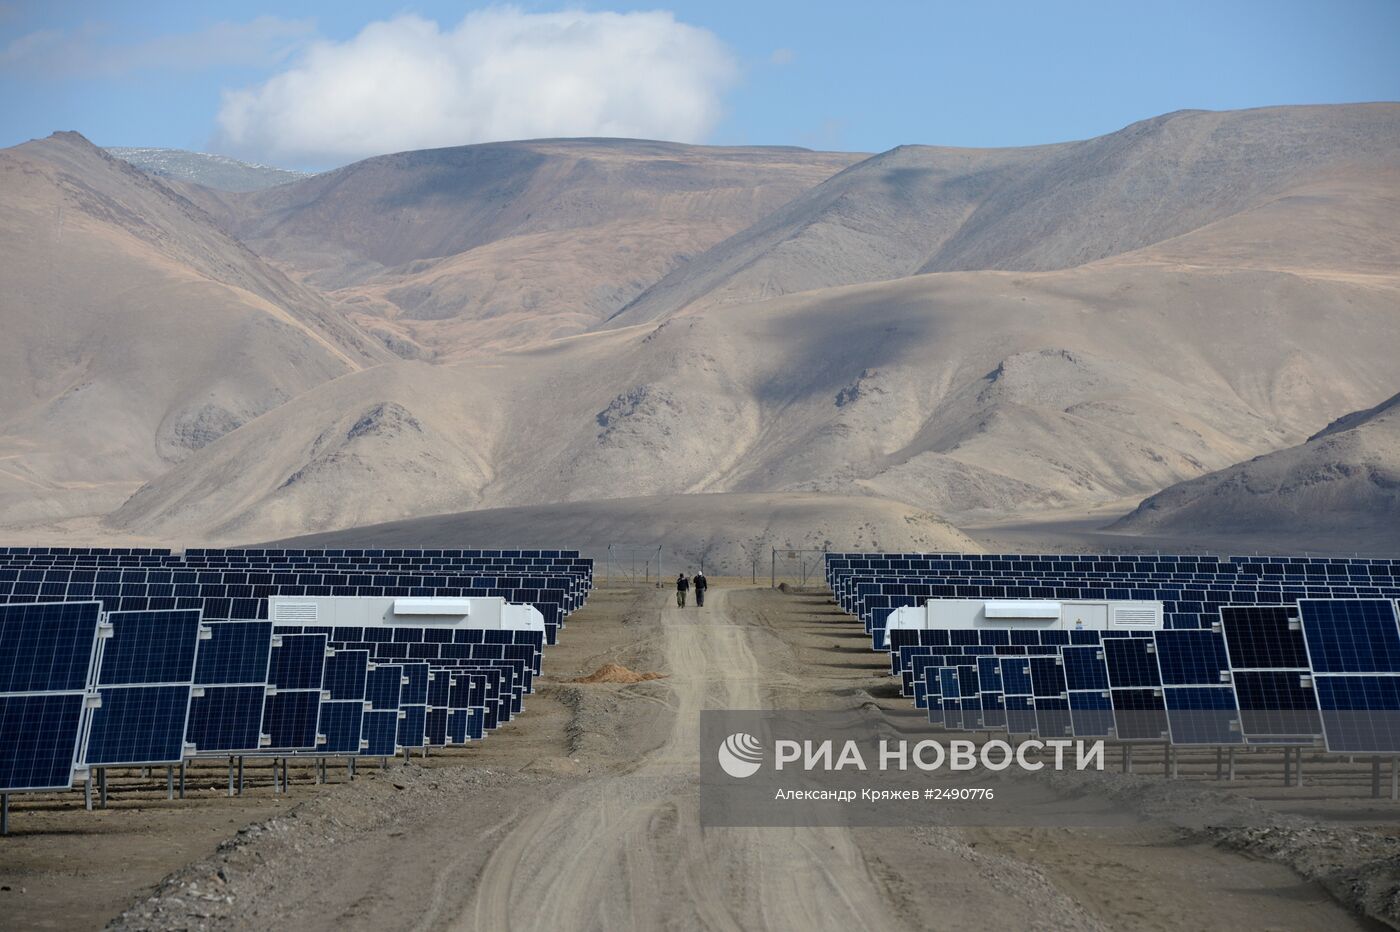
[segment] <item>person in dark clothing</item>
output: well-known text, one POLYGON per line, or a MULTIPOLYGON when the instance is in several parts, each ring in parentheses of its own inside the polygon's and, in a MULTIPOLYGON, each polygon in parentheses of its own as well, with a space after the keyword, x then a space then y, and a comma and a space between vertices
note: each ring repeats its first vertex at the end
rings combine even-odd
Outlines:
POLYGON ((690 587, 690 582, 684 573, 679 573, 676 582, 676 599, 678 607, 685 607, 687 594, 690 587))
POLYGON ((704 599, 708 584, 702 570, 694 577, 693 584, 695 591, 697 607, 703 607, 704 603, 704 599))

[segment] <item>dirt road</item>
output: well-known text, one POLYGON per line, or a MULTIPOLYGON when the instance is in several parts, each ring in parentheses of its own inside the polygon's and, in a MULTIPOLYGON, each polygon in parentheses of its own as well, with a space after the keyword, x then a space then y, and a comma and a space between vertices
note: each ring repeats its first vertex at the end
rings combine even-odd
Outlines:
POLYGON ((647 754, 626 774, 586 783, 555 798, 504 837, 485 867, 473 909, 454 928, 484 930, 522 929, 589 930, 683 926, 711 930, 770 928, 892 929, 900 925, 890 911, 889 899, 848 831, 835 829, 784 830, 702 830, 698 821, 696 786, 700 710, 765 708, 767 675, 758 655, 767 653, 767 632, 739 621, 729 611, 729 591, 716 589, 705 609, 664 607, 657 617, 664 633, 663 666, 669 673, 672 728, 665 744, 647 754))

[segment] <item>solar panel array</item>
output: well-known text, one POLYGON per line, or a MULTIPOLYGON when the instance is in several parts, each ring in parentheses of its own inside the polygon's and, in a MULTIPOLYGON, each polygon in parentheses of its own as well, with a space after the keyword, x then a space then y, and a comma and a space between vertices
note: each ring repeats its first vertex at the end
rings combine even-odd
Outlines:
POLYGON ((953 730, 1001 730, 1044 737, 1110 737, 1120 741, 1168 742, 1179 746, 1294 745, 1322 741, 1332 753, 1400 754, 1400 560, 1273 557, 900 554, 828 554, 826 577, 839 606, 862 621, 877 650, 886 650, 904 691, 936 723, 953 730), (921 606, 930 599, 1161 601, 1166 626, 1159 630, 885 629, 886 619, 896 608, 921 606))
POLYGON ((574 551, 354 550, 192 550, 178 556, 165 550, 133 548, 0 548, 0 791, 60 790, 90 767, 174 765, 192 756, 390 756, 403 750, 477 741, 519 713, 541 667, 543 652, 592 589, 592 564, 574 551), (420 598, 498 598, 536 606, 545 618, 545 632, 396 626, 340 628, 281 625, 268 620, 268 598, 279 595, 420 598))

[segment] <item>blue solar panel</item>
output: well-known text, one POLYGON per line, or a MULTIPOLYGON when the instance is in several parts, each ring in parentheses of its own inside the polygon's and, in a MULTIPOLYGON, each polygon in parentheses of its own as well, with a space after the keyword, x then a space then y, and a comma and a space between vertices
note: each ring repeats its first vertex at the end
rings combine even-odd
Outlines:
POLYGON ((266 685, 221 685, 202 687, 202 695, 195 695, 190 704, 189 718, 186 730, 186 741, 194 746, 197 754, 245 752, 252 753, 260 747, 266 692, 266 685))
POLYGON ((1182 629, 1178 630, 1161 630, 1153 633, 1162 686, 1218 686, 1229 681, 1229 660, 1223 636, 1215 631, 1203 629, 1197 630, 1182 629))
POLYGON ((1311 668, 1315 674, 1340 673, 1400 673, 1400 623, 1397 619, 1395 602, 1377 599, 1357 600, 1304 600, 1298 602, 1311 668))
POLYGON ((1225 606, 1221 608, 1221 627, 1226 641, 1231 667, 1236 670, 1253 669, 1308 669, 1306 649, 1296 607, 1280 606, 1225 606))
POLYGON ((268 682, 279 690, 321 690, 326 659, 326 636, 319 634, 305 635, 278 635, 271 653, 268 682))
POLYGON ((320 706, 319 732, 325 739, 316 750, 327 755, 356 755, 361 753, 361 731, 365 710, 363 700, 323 701, 320 706))
POLYGON ((1225 745, 1243 743, 1234 688, 1216 685, 1168 687, 1163 690, 1171 742, 1178 745, 1225 745))
POLYGON ((71 788, 82 724, 84 696, 81 692, 0 695, 0 791, 7 792, 26 790, 62 790, 71 788))
POLYGON ((1317 698, 1311 685, 1311 678, 1306 670, 1269 670, 1237 671, 1232 674, 1240 715, 1241 731, 1247 743, 1276 744, 1308 743, 1314 737, 1322 734, 1317 698))
POLYGON ((84 760, 88 766, 114 766, 168 765, 178 763, 183 759, 191 690, 188 684, 177 685, 104 687, 100 690, 101 706, 93 711, 84 760))
POLYGON ((1110 691, 1114 712, 1114 738, 1120 741, 1161 741, 1169 735, 1166 718, 1165 705, 1160 689, 1148 688, 1115 688, 1110 691))
POLYGON ((1321 712, 1322 729, 1327 749, 1334 753, 1362 753, 1391 754, 1400 753, 1400 675, 1314 675, 1313 682, 1321 712))
POLYGON ((199 645, 194 682, 203 685, 226 684, 262 684, 268 682, 269 657, 272 638, 272 626, 271 622, 245 621, 207 623, 212 637, 199 645))
POLYGON ((402 715, 399 721, 399 729, 397 737, 398 744, 406 748, 420 748, 425 746, 427 742, 427 707, 423 705, 404 705, 402 709, 402 715))
POLYGON ((1065 646, 1061 652, 1067 689, 1071 692, 1108 690, 1109 684, 1106 664, 1102 646, 1065 646))
POLYGON ((397 712, 400 702, 400 696, 403 677, 402 665, 376 664, 373 670, 368 671, 366 685, 365 700, 377 711, 391 710, 397 712))
POLYGON ((1153 640, 1145 638, 1115 638, 1104 640, 1102 645, 1111 688, 1141 689, 1160 685, 1160 675, 1154 654, 1153 640))
POLYGON ((333 655, 325 659, 322 689, 329 694, 330 701, 356 700, 361 702, 365 699, 368 673, 369 652, 361 650, 336 650, 333 655))
POLYGON ((14 605, 0 605, 0 693, 51 692, 81 691, 87 687, 93 663, 100 609, 98 602, 76 603, 34 603, 14 605))
POLYGON ((1077 737, 1107 737, 1113 734, 1114 722, 1112 701, 1107 689, 1099 691, 1071 691, 1068 697, 1073 735, 1077 737))
POLYGON ((361 755, 387 757, 396 755, 399 749, 397 734, 399 722, 399 714, 397 710, 372 710, 363 712, 362 731, 362 746, 360 751, 361 755))
POLYGON ((276 749, 308 751, 317 749, 317 741, 321 695, 319 690, 295 690, 284 692, 280 691, 267 697, 264 712, 263 731, 271 737, 269 748, 276 749))
POLYGON ((80 748, 88 688, 93 679, 98 649, 100 605, 94 602, 0 605, 0 791, 57 790, 71 787, 80 748))
POLYGON ((99 686, 125 686, 149 684, 192 683, 196 659, 196 648, 199 644, 200 612, 191 610, 177 611, 110 612, 106 618, 113 631, 102 645, 99 680, 99 686))

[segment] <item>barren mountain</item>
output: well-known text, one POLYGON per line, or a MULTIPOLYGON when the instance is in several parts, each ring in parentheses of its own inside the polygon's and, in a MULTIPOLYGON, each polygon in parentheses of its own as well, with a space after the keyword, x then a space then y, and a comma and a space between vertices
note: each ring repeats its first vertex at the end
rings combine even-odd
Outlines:
POLYGON ((214 439, 322 382, 390 357, 331 312, 323 299, 281 275, 214 225, 204 213, 157 180, 106 154, 75 134, 65 133, 0 152, 0 247, 4 278, 0 309, 5 328, 0 353, 0 510, 8 522, 104 512, 118 506, 135 488, 214 439))
MULTIPOLYGON (((754 226, 718 244, 651 287, 613 319, 619 325, 661 318, 685 307, 737 302, 837 285, 891 279, 919 272, 991 269, 1035 271, 1061 269, 1141 249, 1250 211, 1268 212, 1282 199, 1317 197, 1314 185, 1362 183, 1364 201, 1376 192, 1375 175, 1399 170, 1400 104, 1377 104, 1340 107, 1289 107, 1227 112, 1182 111, 1140 122, 1115 133, 1083 142, 1010 150, 965 150, 904 146, 851 167, 754 226)), ((1272 243, 1236 238, 1230 246, 1255 260, 1287 260, 1272 243)), ((1285 222, 1302 204, 1283 208, 1288 249, 1309 238, 1302 224, 1285 222)))
POLYGON ((763 216, 862 156, 787 148, 726 149, 641 141, 594 139, 500 143, 404 153, 369 159, 298 183, 248 195, 222 197, 225 222, 253 248, 348 304, 356 319, 405 353, 447 358, 583 332, 683 261, 763 216))
POLYGON ((1172 487, 1146 499, 1135 511, 1114 525, 1114 529, 1142 533, 1243 533, 1289 535, 1305 546, 1311 535, 1353 534, 1368 541, 1381 540, 1390 548, 1400 548, 1400 394, 1377 406, 1343 417, 1298 446, 1287 448, 1172 487))
POLYGON ((151 536, 201 528, 224 539, 264 539, 438 511, 687 492, 817 491, 876 495, 959 520, 1129 499, 1302 439, 1336 414, 1393 393, 1400 339, 1398 283, 1346 282, 1261 271, 1183 270, 1144 262, 1043 273, 944 273, 716 309, 649 326, 580 336, 541 349, 451 365, 397 364, 337 379, 219 440, 142 489, 111 520, 122 532, 151 536), (394 435, 381 441, 353 429, 361 418, 386 404, 404 412, 394 435), (429 465, 426 473, 407 468, 404 458, 429 465))
POLYGON ((307 178, 308 173, 245 162, 219 155, 177 149, 144 147, 108 147, 105 151, 156 177, 198 185, 218 191, 239 192, 254 191, 307 178))
POLYGON ((484 510, 426 517, 280 541, 276 545, 307 547, 498 547, 551 548, 563 541, 577 541, 596 562, 598 577, 647 573, 657 577, 656 548, 660 548, 662 572, 703 569, 711 575, 801 575, 804 560, 808 576, 821 574, 819 554, 789 555, 787 549, 876 549, 974 552, 979 549, 972 541, 937 517, 888 500, 807 493, 658 495, 656 496, 484 510))
MULTIPOLYGON (((743 178, 811 175, 826 156, 794 150, 705 150, 628 142, 531 143, 401 154, 253 195, 191 194, 283 262, 313 260, 365 303, 355 318, 403 351, 436 361, 383 360, 309 291, 279 276, 169 189, 105 158, 80 166, 96 178, 135 177, 153 200, 130 209, 163 224, 143 240, 119 225, 121 243, 155 241, 160 262, 70 249, 59 287, 90 289, 58 342, 86 347, 120 387, 67 421, 27 398, 59 398, 59 387, 8 389, 2 435, 11 480, 65 491, 9 498, 3 522, 103 514, 104 533, 151 539, 245 542, 472 510, 705 493, 820 493, 835 506, 859 496, 967 524, 1124 504, 1303 440, 1335 418, 1395 395, 1400 346, 1400 105, 1361 106, 1167 116, 1091 142, 1002 152, 901 149, 851 167, 758 221, 742 266, 758 278, 719 276, 690 298, 645 305, 665 319, 542 340, 584 326, 598 314, 567 298, 612 275, 662 276, 680 239, 648 240, 647 223, 718 230, 778 189, 744 190, 743 178), (240 305, 197 322, 147 289, 98 288, 154 265, 183 281, 246 280, 291 329, 266 347, 233 330, 252 313, 240 305), (489 278, 505 297, 554 287, 561 298, 483 318, 450 289, 489 278), (420 297, 441 321, 382 311, 375 302, 419 273, 442 279, 420 297), (1032 267, 913 273, 937 260, 1032 267), (152 451, 145 459, 97 458, 98 446, 152 451), (69 451, 75 427, 95 432, 97 446, 69 451), (117 466, 130 497, 123 505, 104 470, 117 466), (110 329, 80 341, 72 334, 106 320, 110 329), (103 490, 90 503, 75 497, 83 482, 103 490), (188 242, 233 258, 211 264, 188 242), (133 330, 131 321, 159 320, 162 330, 133 330)), ((16 233, 16 280, 28 290, 15 360, 42 359, 42 314, 55 300, 28 283, 57 254, 16 233)), ((687 263, 708 276, 723 245, 687 263)), ((15 230, 46 229, 33 217, 15 230)))

